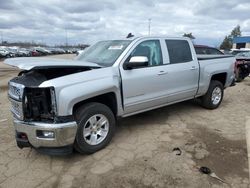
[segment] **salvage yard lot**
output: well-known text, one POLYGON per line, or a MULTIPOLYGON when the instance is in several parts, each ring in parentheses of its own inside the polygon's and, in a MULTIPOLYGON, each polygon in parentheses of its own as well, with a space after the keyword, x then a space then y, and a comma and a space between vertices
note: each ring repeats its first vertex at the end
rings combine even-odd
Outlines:
MULTIPOLYGON (((248 168, 245 135, 245 118, 250 115, 250 77, 233 87, 225 90, 224 100, 217 110, 207 110, 202 108, 195 102, 189 101, 173 105, 120 120, 115 136, 110 145, 104 149, 92 155, 82 155, 75 153, 69 156, 55 157, 39 154, 33 149, 27 148, 20 150, 15 143, 12 117, 9 111, 10 105, 7 98, 7 81, 19 72, 4 65, 0 61, 0 181, 0 187, 124 187, 237 187, 248 187, 248 168), (201 166, 207 166, 227 183, 224 183, 200 173, 198 169, 201 166), (172 150, 177 147, 182 151, 181 155, 177 155, 172 150)), ((58 58, 73 58, 73 55, 59 55, 58 58)))

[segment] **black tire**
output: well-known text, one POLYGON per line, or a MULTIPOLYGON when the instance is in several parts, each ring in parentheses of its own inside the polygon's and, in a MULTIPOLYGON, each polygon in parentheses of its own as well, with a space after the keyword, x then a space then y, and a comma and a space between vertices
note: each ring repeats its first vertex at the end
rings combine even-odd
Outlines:
POLYGON ((75 118, 78 125, 74 146, 75 150, 81 153, 87 154, 91 154, 106 147, 112 139, 113 136, 115 132, 116 122, 116 120, 113 113, 110 108, 103 104, 99 103, 92 102, 84 105, 75 111, 75 118), (104 140, 98 144, 96 145, 92 145, 87 142, 84 137, 83 134, 84 127, 87 122, 89 118, 98 114, 100 114, 106 117, 108 121, 109 125, 109 129, 107 134, 104 140))
POLYGON ((235 77, 236 81, 236 82, 240 82, 245 79, 244 78, 242 75, 241 70, 241 69, 239 66, 236 71, 235 77))
POLYGON ((216 80, 212 80, 210 83, 210 85, 207 92, 201 99, 201 103, 204 108, 210 109, 214 109, 218 108, 221 103, 223 99, 224 93, 224 88, 222 83, 216 80), (219 88, 221 91, 221 97, 218 103, 214 104, 212 98, 213 91, 217 88, 219 88))

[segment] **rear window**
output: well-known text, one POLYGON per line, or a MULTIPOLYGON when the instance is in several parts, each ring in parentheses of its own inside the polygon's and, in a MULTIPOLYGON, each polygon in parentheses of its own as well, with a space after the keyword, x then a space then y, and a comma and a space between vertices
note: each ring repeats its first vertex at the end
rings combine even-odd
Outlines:
POLYGON ((166 43, 169 55, 170 63, 173 64, 179 63, 183 63, 187 62, 192 61, 192 55, 189 44, 187 41, 183 40, 167 40, 165 41, 166 43))

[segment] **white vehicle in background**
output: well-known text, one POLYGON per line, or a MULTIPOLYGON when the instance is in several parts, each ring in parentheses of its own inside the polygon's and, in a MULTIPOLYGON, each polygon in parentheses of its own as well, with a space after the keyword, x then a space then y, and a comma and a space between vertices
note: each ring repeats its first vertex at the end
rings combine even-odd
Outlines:
POLYGON ((239 49, 231 49, 231 53, 232 55, 236 55, 240 53, 246 52, 250 52, 250 48, 241 48, 239 49))
POLYGON ((89 47, 85 47, 85 48, 81 50, 77 50, 76 52, 76 56, 78 56, 84 53, 89 47))
POLYGON ((9 56, 9 52, 4 49, 0 49, 0 58, 5 58, 9 56))

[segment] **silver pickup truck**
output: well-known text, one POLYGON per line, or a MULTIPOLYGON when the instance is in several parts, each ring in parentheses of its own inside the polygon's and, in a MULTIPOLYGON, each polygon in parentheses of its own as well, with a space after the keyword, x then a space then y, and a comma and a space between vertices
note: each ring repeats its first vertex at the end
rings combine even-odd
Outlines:
POLYGON ((202 106, 208 109, 216 109, 222 101, 224 89, 234 83, 234 69, 235 57, 220 55, 205 55, 197 57, 191 40, 187 38, 147 37, 140 37, 131 39, 102 41, 95 44, 85 51, 75 60, 50 59, 42 58, 18 58, 5 60, 6 64, 17 67, 22 70, 17 77, 10 80, 8 93, 11 104, 11 110, 13 114, 17 145, 21 148, 26 147, 33 147, 41 152, 49 154, 67 154, 72 152, 73 148, 82 153, 93 153, 105 147, 111 140, 115 132, 116 120, 120 117, 125 117, 186 100, 197 98, 201 100, 202 106))

